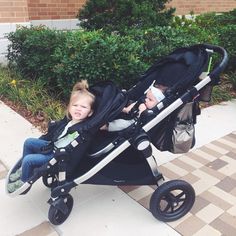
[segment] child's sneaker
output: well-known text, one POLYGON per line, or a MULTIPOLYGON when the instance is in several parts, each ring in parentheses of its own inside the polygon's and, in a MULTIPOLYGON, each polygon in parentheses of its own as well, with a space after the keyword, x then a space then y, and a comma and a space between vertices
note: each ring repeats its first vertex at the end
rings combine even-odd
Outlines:
POLYGON ((10 175, 9 178, 10 181, 13 182, 20 179, 22 173, 22 169, 20 168, 16 170, 16 172, 10 175))
POLYGON ((24 183, 22 180, 18 180, 14 182, 8 184, 7 188, 10 193, 14 192, 16 190, 21 187, 24 183))

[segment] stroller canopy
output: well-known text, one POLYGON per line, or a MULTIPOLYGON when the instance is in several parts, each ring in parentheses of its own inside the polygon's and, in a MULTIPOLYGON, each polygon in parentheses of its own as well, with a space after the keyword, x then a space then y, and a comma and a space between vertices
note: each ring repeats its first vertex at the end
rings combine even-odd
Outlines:
POLYGON ((180 48, 174 51, 169 55, 155 62, 153 66, 148 69, 141 77, 139 81, 136 86, 132 87, 128 92, 130 100, 138 100, 153 82, 154 81, 165 86, 169 87, 175 94, 176 92, 181 93, 185 92, 188 88, 196 83, 200 75, 207 65, 208 59, 208 54, 205 49, 202 45, 195 45, 190 47, 180 48))

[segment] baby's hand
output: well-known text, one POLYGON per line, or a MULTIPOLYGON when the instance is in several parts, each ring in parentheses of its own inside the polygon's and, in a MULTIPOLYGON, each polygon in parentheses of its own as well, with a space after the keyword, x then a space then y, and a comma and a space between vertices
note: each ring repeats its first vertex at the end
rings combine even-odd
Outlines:
POLYGON ((108 125, 106 124, 101 127, 100 126, 100 130, 108 130, 108 125))
POLYGON ((139 112, 140 114, 145 110, 147 109, 145 104, 143 103, 142 102, 139 106, 139 112))
POLYGON ((132 109, 135 104, 136 103, 133 103, 128 106, 123 108, 122 112, 127 113, 129 113, 131 109, 132 109))
POLYGON ((128 107, 124 107, 122 111, 122 112, 127 113, 128 113, 127 108, 128 107))

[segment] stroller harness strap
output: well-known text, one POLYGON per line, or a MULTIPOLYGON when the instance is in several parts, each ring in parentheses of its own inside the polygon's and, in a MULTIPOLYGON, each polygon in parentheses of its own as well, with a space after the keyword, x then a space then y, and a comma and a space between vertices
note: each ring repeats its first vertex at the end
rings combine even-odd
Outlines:
POLYGON ((88 141, 89 138, 87 137, 86 139, 85 134, 84 136, 81 132, 78 136, 74 136, 77 137, 69 143, 71 144, 68 144, 65 148, 66 151, 68 152, 72 152, 74 149, 75 148, 80 144, 85 143, 83 142, 88 141))
POLYGON ((61 138, 55 142, 54 143, 54 144, 57 148, 64 147, 73 142, 80 134, 76 131, 74 133, 65 135, 65 136, 61 138))

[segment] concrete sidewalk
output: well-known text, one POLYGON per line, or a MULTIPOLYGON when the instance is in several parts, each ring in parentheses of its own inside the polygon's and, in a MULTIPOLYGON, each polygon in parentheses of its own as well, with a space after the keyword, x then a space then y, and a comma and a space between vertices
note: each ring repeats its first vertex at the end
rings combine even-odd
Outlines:
MULTIPOLYGON (((162 222, 157 221, 146 208, 144 199, 148 199, 151 191, 150 186, 145 186, 138 188, 122 189, 112 186, 105 186, 83 185, 71 191, 74 199, 74 206, 71 214, 65 223, 59 226, 53 226, 48 222, 47 215, 49 207, 47 201, 50 196, 50 192, 39 179, 27 195, 11 198, 5 194, 5 182, 6 170, 10 168, 18 159, 21 155, 23 142, 28 137, 38 137, 41 133, 36 129, 27 121, 2 103, 0 101, 0 124, 1 128, 0 133, 1 144, 0 159, 0 192, 1 200, 0 205, 1 209, 0 218, 0 235, 5 236, 20 235, 25 236, 32 235, 36 236, 47 235, 53 236, 57 235, 74 236, 80 235, 87 236, 97 235, 112 236, 120 235, 127 236, 134 235, 138 236, 158 234, 164 236, 170 235, 173 236, 181 234, 185 236, 189 235, 186 230, 182 230, 181 223, 174 222, 168 225, 162 222)), ((198 117, 198 122, 196 126, 196 136, 197 142, 193 152, 202 152, 207 148, 214 148, 224 156, 229 152, 233 153, 236 149, 236 140, 234 143, 234 138, 236 127, 236 100, 232 101, 208 108, 202 110, 202 115, 198 117), (223 138, 225 144, 224 148, 219 146, 221 142, 211 143, 221 139, 229 134, 233 136, 229 138, 223 138)), ((183 162, 183 157, 164 152, 159 154, 158 162, 161 166, 162 171, 164 176, 171 177, 171 171, 175 172, 172 163, 177 166, 183 162)), ((200 233, 213 232, 211 235, 221 235, 220 230, 206 224, 198 222, 197 235, 207 235, 200 233)), ((187 164, 179 167, 182 172, 177 178, 187 176, 191 184, 198 183, 193 181, 193 172, 202 174, 199 169, 186 169, 187 164)), ((228 206, 231 210, 224 216, 231 222, 233 216, 235 221, 235 209, 228 206)), ((232 174, 232 167, 230 174, 231 183, 236 177, 236 167, 234 162, 228 158, 235 171, 232 174)), ((195 204, 195 211, 203 206, 202 195, 195 204)), ((230 201, 236 204, 234 196, 229 195, 230 201)), ((217 209, 217 217, 223 214, 222 210, 217 209)), ((203 217, 203 222, 208 220, 203 214, 199 214, 198 217, 203 217)), ((209 151, 206 156, 216 156, 209 151)), ((232 190, 232 195, 236 192, 235 184, 232 190)), ((212 186, 203 185, 208 189, 212 186)), ((188 160, 190 159, 192 151, 188 156, 188 160)), ((198 164, 199 168, 205 165, 203 165, 198 164)), ((185 219, 189 221, 189 215, 185 219)), ((218 184, 214 181, 213 185, 218 184)))

